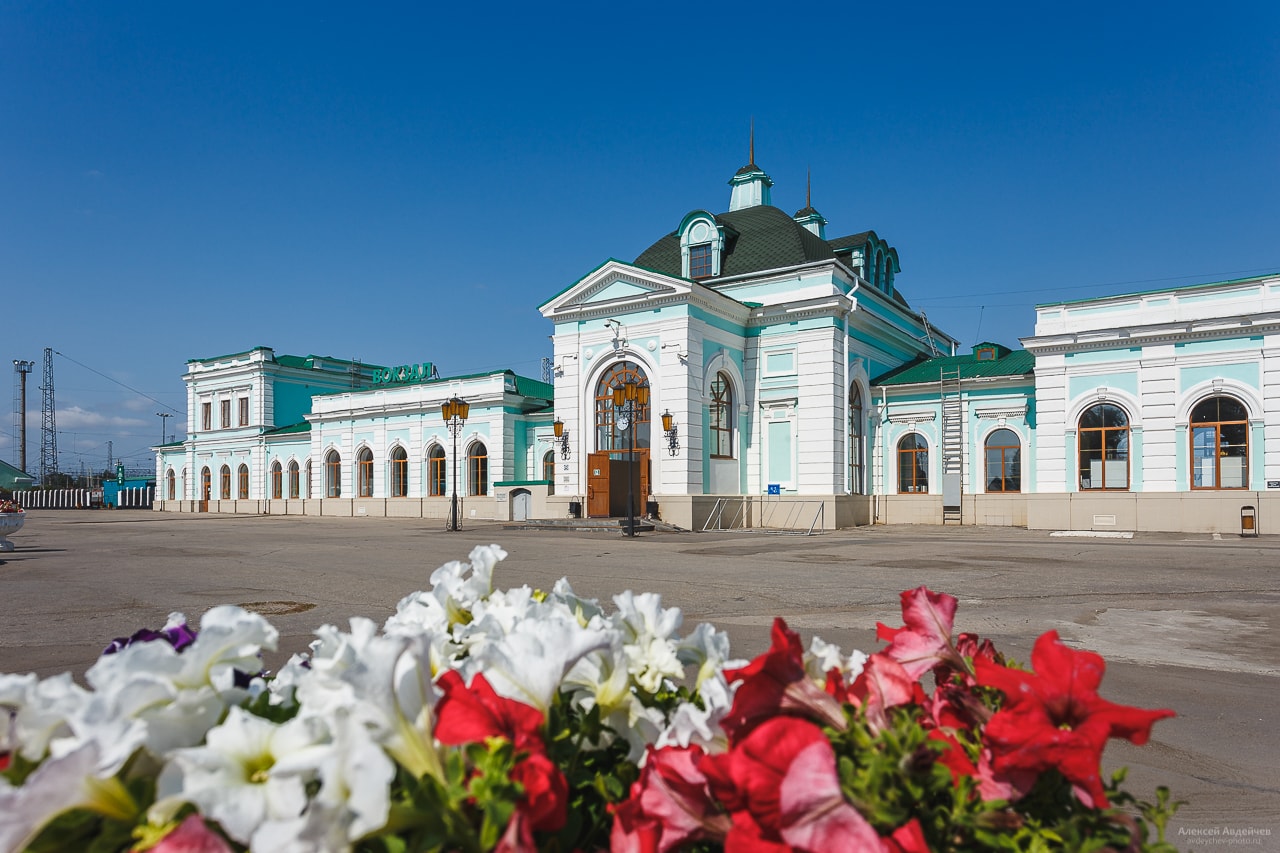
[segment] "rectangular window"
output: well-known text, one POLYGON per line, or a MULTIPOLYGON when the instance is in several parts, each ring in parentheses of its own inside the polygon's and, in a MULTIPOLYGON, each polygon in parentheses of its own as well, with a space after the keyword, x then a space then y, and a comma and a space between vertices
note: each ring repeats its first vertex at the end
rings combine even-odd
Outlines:
POLYGON ((694 279, 708 277, 713 274, 712 251, 710 244, 702 244, 690 247, 689 253, 690 261, 690 278, 694 279))
POLYGON ((239 397, 239 417, 238 426, 247 426, 249 423, 249 397, 239 397))
POLYGON ((488 494, 488 461, 487 456, 473 455, 469 457, 470 491, 471 496, 483 496, 488 494))
POLYGON ((432 455, 429 460, 429 495, 435 497, 446 495, 446 460, 443 454, 438 456, 432 455))
POLYGON ((202 417, 201 424, 202 430, 207 431, 212 429, 211 402, 203 402, 201 408, 202 417))
POLYGON ((231 427, 231 401, 229 399, 220 401, 220 411, 221 417, 220 421, 222 429, 227 429, 231 427))

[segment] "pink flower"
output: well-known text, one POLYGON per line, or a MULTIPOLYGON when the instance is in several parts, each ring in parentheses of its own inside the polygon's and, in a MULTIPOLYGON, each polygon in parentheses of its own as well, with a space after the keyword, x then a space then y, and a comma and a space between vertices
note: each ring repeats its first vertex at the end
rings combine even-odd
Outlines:
POLYGON ((781 618, 776 618, 772 627, 772 647, 743 668, 725 670, 725 677, 730 683, 742 681, 735 694, 732 707, 720 723, 731 743, 745 736, 756 725, 781 713, 796 714, 842 730, 848 726, 839 703, 807 675, 803 663, 803 651, 798 634, 789 629, 781 618))
POLYGON ((861 673, 849 690, 849 699, 863 709, 866 719, 874 732, 883 731, 888 725, 886 709, 909 703, 916 698, 916 682, 902 665, 882 652, 869 657, 861 673))
POLYGON ((913 681, 942 662, 963 669, 965 664, 953 645, 951 636, 957 602, 953 596, 934 592, 921 586, 900 594, 904 624, 904 628, 891 628, 877 622, 877 638, 891 643, 883 652, 901 664, 913 681))
POLYGON ((685 748, 675 747, 655 749, 650 745, 640 778, 632 785, 629 799, 615 807, 610 849, 614 853, 666 853, 690 841, 705 840, 722 840, 731 827, 730 820, 713 800, 705 777, 698 767, 705 753, 696 745, 685 748))
POLYGON ((232 848, 222 836, 215 832, 195 813, 187 817, 179 826, 163 838, 160 842, 150 849, 154 853, 233 853, 232 848))
POLYGON ((1109 806, 1100 777, 1101 754, 1108 739, 1121 736, 1140 746, 1149 739, 1151 726, 1158 720, 1175 715, 1171 710, 1147 710, 1115 704, 1098 697, 1097 690, 1105 671, 1105 660, 1095 653, 1073 650, 1060 642, 1057 631, 1046 632, 1035 643, 1031 657, 1034 673, 1005 667, 977 657, 975 663, 978 682, 1004 692, 1006 704, 989 720, 983 735, 992 752, 996 774, 1038 773, 1055 767, 1071 782, 1079 799, 1088 807, 1109 806))
POLYGON ((794 717, 778 716, 761 723, 727 753, 707 756, 699 764, 715 796, 731 812, 733 825, 726 839, 725 850, 789 850, 822 853, 829 851, 881 851, 881 839, 868 822, 844 798, 837 774, 834 750, 822 729, 810 721, 794 717))

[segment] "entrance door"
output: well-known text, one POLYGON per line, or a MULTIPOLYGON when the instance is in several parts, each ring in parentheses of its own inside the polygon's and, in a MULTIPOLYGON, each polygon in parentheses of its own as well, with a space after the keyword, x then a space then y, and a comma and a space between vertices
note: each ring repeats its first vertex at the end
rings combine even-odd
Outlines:
POLYGON ((529 517, 531 509, 531 492, 521 490, 514 493, 512 497, 512 521, 526 521, 529 517))
POLYGON ((598 451, 588 454, 588 462, 587 513, 588 517, 610 517, 610 453, 606 451, 598 451))
POLYGON ((629 451, 615 451, 609 454, 611 473, 609 514, 614 517, 626 517, 629 513, 629 489, 634 490, 634 502, 632 508, 636 517, 643 517, 646 509, 646 500, 649 493, 649 450, 644 448, 637 448, 634 454, 634 467, 629 471, 629 461, 633 457, 629 451))

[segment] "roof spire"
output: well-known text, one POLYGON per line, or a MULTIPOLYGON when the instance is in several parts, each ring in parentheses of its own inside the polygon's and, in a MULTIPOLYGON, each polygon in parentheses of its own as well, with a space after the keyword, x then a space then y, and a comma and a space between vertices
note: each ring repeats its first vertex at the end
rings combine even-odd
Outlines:
POLYGON ((807 169, 806 176, 806 208, 812 208, 811 199, 811 169, 807 169))
POLYGON ((754 117, 751 117, 750 122, 749 147, 749 165, 755 165, 754 154, 754 117))
POLYGON ((749 148, 750 162, 740 169, 729 182, 732 188, 729 210, 734 211, 749 207, 771 204, 770 188, 774 182, 754 163, 754 117, 752 117, 750 127, 749 148))
POLYGON ((813 208, 811 201, 811 168, 806 170, 806 206, 795 214, 793 218, 805 228, 820 238, 825 239, 825 229, 826 221, 817 210, 813 208))

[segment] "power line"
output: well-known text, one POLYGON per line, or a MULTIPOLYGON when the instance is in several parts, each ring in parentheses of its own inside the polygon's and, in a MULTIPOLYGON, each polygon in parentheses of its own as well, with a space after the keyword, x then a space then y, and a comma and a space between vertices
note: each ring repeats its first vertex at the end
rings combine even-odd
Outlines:
POLYGON ((58 355, 67 360, 106 379, 175 413, 182 414, 179 410, 149 395, 95 369, 76 360, 59 351, 54 351, 58 355))

